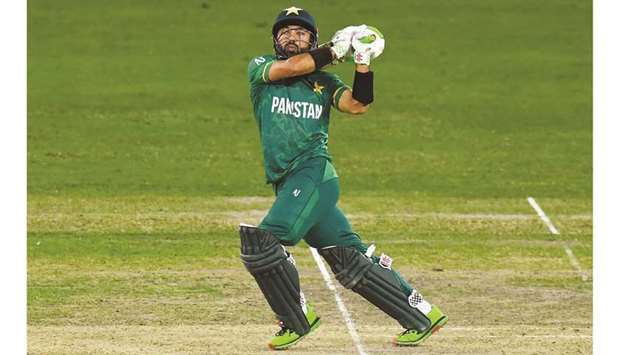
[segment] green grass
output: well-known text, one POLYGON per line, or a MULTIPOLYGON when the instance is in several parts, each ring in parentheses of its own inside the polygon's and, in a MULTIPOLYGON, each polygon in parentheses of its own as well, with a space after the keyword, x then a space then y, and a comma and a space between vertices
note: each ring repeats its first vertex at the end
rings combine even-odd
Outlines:
MULTIPOLYGON (((292 5, 284 1, 261 2, 196 0, 120 1, 33 0, 28 2, 28 299, 29 353, 130 353, 221 352, 228 332, 245 332, 239 349, 259 352, 272 315, 239 260, 237 222, 257 222, 272 202, 272 189, 265 185, 258 131, 250 107, 246 68, 251 57, 271 52, 270 25, 278 10, 292 5)), ((374 63, 376 100, 368 114, 354 119, 332 110, 329 148, 342 183, 340 204, 363 239, 394 258, 395 267, 449 314, 456 331, 426 350, 437 352, 496 353, 500 348, 529 353, 591 352, 592 290, 592 3, 577 0, 423 1, 412 2, 297 2, 316 16, 322 42, 345 25, 365 23, 378 27, 386 37, 386 52, 374 63), (561 232, 552 236, 524 199, 533 195, 561 232), (589 279, 584 283, 564 252, 564 244, 570 247, 589 279), (480 341, 470 341, 469 327, 497 327, 480 341), (542 336, 524 341, 511 333, 512 326, 542 336)), ((304 243, 292 249, 302 274, 302 283, 324 318, 326 331, 340 316, 304 243)), ((386 351, 383 325, 394 323, 348 292, 343 295, 373 353, 386 351)), ((350 338, 314 342, 318 352, 350 351, 350 338)), ((351 85, 353 65, 343 64, 329 69, 351 85)))
MULTIPOLYGON (((71 318, 73 324, 96 324, 109 321, 109 308, 85 318, 80 314, 99 300, 111 301, 119 297, 125 302, 136 305, 148 300, 154 303, 124 315, 114 315, 116 321, 142 324, 140 313, 159 314, 153 322, 167 324, 185 321, 215 322, 222 318, 198 317, 191 313, 191 305, 205 307, 208 312, 226 313, 226 319, 235 316, 225 312, 232 295, 244 285, 251 287, 251 278, 243 272, 238 256, 238 236, 234 224, 239 221, 256 222, 269 206, 269 199, 214 198, 150 199, 62 199, 45 197, 30 199, 28 254, 29 260, 29 321, 33 324, 62 324, 71 318), (182 314, 160 314, 158 299, 183 298, 190 303, 182 314), (67 316, 59 317, 56 312, 67 307, 67 316), (224 213, 220 210, 222 205, 230 206, 224 213)), ((592 282, 584 283, 572 267, 562 248, 563 243, 569 243, 587 271, 591 269, 592 239, 592 217, 588 215, 589 205, 573 205, 578 209, 556 216, 563 234, 551 237, 544 225, 532 212, 513 207, 508 200, 501 213, 490 214, 491 207, 478 200, 449 201, 449 208, 434 207, 441 211, 468 211, 444 213, 416 213, 403 203, 399 212, 379 198, 362 215, 354 209, 349 215, 356 231, 369 243, 376 243, 380 251, 393 257, 398 268, 421 275, 435 272, 465 274, 513 275, 506 281, 510 287, 552 287, 589 292, 592 282)), ((302 244, 292 249, 302 270, 314 270, 314 263, 302 244)), ((371 198, 351 198, 344 208, 371 202, 371 198)), ((432 208, 423 201, 418 201, 415 208, 425 212, 432 208)), ((261 311, 252 320, 266 315, 261 311)), ((433 205, 441 201, 434 198, 433 205)))
MULTIPOLYGON (((406 5, 399 1, 383 2, 377 11, 375 2, 357 2, 353 11, 345 4, 307 4, 318 21, 322 40, 348 23, 373 23, 387 36, 386 52, 375 64, 377 100, 369 114, 358 120, 334 113, 329 143, 346 194, 381 196, 411 194, 445 197, 520 197, 527 195, 591 199, 592 79, 591 4, 587 1, 424 1, 406 5), (338 13, 347 13, 346 22, 338 13)), ((130 1, 94 2, 36 0, 28 3, 28 154, 29 194, 109 196, 131 194, 184 195, 271 195, 270 189, 264 185, 258 134, 251 112, 245 68, 250 57, 270 52, 269 26, 277 11, 289 3, 206 2, 202 1, 130 1)), ((344 64, 332 69, 351 84, 353 68, 344 64)))

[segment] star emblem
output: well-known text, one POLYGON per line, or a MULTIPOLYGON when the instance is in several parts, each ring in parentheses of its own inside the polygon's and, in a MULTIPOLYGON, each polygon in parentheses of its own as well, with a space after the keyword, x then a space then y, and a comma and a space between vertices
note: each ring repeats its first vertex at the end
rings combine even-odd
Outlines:
POLYGON ((286 11, 286 16, 290 15, 291 14, 299 15, 299 11, 304 9, 300 8, 298 8, 294 6, 292 6, 290 7, 282 10, 285 11, 286 11))
POLYGON ((313 90, 315 93, 322 94, 322 89, 325 87, 321 85, 317 82, 314 82, 314 86, 313 90))

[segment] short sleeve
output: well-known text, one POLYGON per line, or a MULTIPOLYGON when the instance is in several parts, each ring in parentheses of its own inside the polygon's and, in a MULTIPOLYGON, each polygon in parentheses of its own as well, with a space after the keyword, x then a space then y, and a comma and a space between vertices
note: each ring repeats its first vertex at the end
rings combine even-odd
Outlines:
POLYGON ((330 73, 329 72, 327 76, 328 80, 328 92, 330 93, 331 101, 331 105, 337 109, 338 109, 338 103, 343 93, 348 89, 351 88, 341 81, 337 75, 330 73))
POLYGON ((251 84, 261 84, 269 82, 268 74, 271 66, 275 61, 275 57, 271 56, 259 56, 252 59, 248 65, 248 79, 251 84))
POLYGON ((343 93, 348 89, 350 89, 348 86, 344 85, 343 85, 336 90, 333 96, 332 102, 332 106, 333 106, 340 111, 339 107, 338 106, 339 101, 343 93))

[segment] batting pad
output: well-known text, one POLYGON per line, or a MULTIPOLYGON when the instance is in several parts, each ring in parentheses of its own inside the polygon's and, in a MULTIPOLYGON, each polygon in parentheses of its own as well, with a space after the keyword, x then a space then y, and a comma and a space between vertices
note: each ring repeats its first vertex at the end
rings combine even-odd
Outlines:
POLYGON ((304 304, 301 292, 298 273, 290 256, 279 242, 270 232, 252 226, 241 224, 240 228, 241 248, 241 258, 246 268, 254 277, 267 301, 279 320, 283 322, 284 326, 293 330, 300 335, 304 335, 311 330, 303 309, 304 304))
POLYGON ((350 289, 359 294, 371 303, 399 322, 404 328, 422 331, 430 327, 430 320, 417 308, 409 302, 409 296, 404 294, 396 277, 390 270, 375 263, 368 257, 352 247, 333 246, 320 249, 319 252, 325 259, 330 266, 337 280, 346 288, 350 289))

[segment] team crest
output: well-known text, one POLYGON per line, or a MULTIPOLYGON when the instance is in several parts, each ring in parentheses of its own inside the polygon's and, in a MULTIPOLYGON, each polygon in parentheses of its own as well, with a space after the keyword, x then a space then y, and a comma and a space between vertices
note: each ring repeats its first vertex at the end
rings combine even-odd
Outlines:
POLYGON ((320 85, 319 83, 315 81, 314 84, 313 90, 315 93, 322 94, 322 89, 324 89, 324 86, 320 85))

